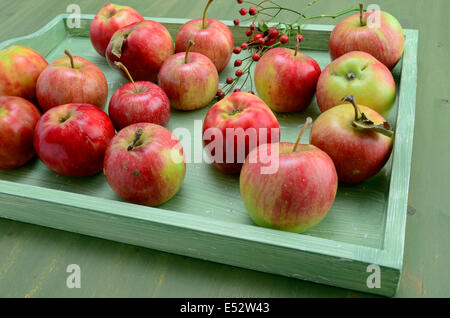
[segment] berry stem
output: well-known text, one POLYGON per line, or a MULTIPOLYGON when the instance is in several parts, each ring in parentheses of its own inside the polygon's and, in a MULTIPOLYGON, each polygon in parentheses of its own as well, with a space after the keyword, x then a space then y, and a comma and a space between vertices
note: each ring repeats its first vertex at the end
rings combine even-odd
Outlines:
POLYGON ((127 76, 133 85, 137 94, 138 90, 132 77, 128 70, 123 63, 115 61, 114 64, 119 67, 122 71, 124 71, 127 76))
POLYGON ((71 65, 72 70, 73 69, 75 68, 74 63, 73 57, 70 52, 66 49, 65 49, 64 53, 69 57, 71 65))
POLYGON ((189 40, 188 46, 186 50, 185 57, 185 64, 188 64, 188 59, 189 53, 193 45, 194 47, 195 43, 191 40, 189 40))
POLYGON ((209 0, 207 4, 203 13, 202 25, 202 29, 206 29, 206 14, 210 6, 214 0, 209 0))
POLYGON ((139 143, 139 141, 143 134, 143 129, 139 126, 138 126, 134 136, 134 138, 131 144, 128 146, 127 151, 130 151, 134 149, 139 143))
POLYGON ((309 116, 306 120, 305 124, 303 126, 302 130, 300 132, 296 142, 293 148, 292 152, 296 152, 298 146, 300 142, 303 135, 307 129, 311 124, 312 122, 312 118, 310 117, 309 116))

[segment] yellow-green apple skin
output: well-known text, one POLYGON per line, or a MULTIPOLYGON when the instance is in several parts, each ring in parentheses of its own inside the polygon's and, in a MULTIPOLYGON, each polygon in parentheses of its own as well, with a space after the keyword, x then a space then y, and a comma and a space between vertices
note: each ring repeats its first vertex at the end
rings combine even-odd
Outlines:
POLYGON ((36 83, 38 78, 41 73, 48 65, 47 61, 37 52, 29 48, 22 46, 12 46, 0 51, 0 96, 15 96, 24 98, 34 103, 36 100, 36 83))
POLYGON ((158 75, 158 84, 165 92, 169 98, 173 108, 186 111, 193 110, 205 107, 215 98, 218 88, 219 82, 219 78, 217 70, 214 64, 209 58, 202 54, 191 51, 188 55, 187 63, 185 63, 186 52, 181 52, 170 57, 164 62, 158 75))
POLYGON ((354 51, 341 56, 326 67, 318 80, 316 94, 317 102, 319 109, 323 112, 335 106, 342 104, 342 99, 346 96, 353 95, 358 103, 369 107, 381 114, 385 116, 389 114, 394 105, 396 97, 396 85, 393 76, 387 67, 369 54, 361 51, 354 51))
POLYGON ((299 145, 294 153, 294 143, 278 143, 268 147, 264 144, 251 152, 266 151, 270 157, 274 150, 279 144, 279 156, 274 156, 278 161, 278 169, 273 173, 263 174, 261 168, 274 163, 263 163, 259 160, 251 160, 253 153, 248 156, 243 166, 240 177, 240 191, 247 212, 256 225, 271 228, 298 233, 303 233, 320 223, 326 216, 334 202, 338 183, 337 174, 333 162, 327 154, 313 145, 299 145))
POLYGON ((329 42, 329 49, 331 57, 333 60, 351 51, 363 51, 369 53, 390 69, 393 69, 403 55, 405 38, 403 30, 398 20, 389 13, 382 11, 372 11, 364 13, 364 25, 361 25, 359 13, 348 17, 336 25, 331 34, 329 42), (375 16, 379 13, 379 22, 375 16))
MULTIPOLYGON (((310 138, 310 143, 325 151, 332 158, 338 174, 339 182, 348 183, 358 183, 366 180, 378 173, 384 166, 388 160, 392 150, 393 142, 392 138, 372 130, 369 131, 354 127, 352 123, 355 118, 355 112, 354 107, 350 104, 342 104, 326 111, 319 116, 315 121, 311 129, 310 138)), ((376 124, 381 124, 386 121, 382 116, 370 108, 362 105, 358 105, 360 111, 366 115, 368 119, 372 121, 376 124)))
POLYGON ((314 96, 317 82, 321 72, 320 66, 314 59, 300 52, 295 55, 295 50, 283 47, 270 49, 258 62, 254 73, 255 86, 258 94, 265 103, 273 110, 277 112, 297 112, 306 109, 310 104, 314 96))

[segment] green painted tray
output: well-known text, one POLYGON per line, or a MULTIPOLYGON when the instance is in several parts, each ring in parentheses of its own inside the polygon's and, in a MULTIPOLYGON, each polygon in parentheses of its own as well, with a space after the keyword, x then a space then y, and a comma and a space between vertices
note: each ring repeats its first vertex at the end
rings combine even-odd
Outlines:
MULTIPOLYGON (((207 260, 381 295, 392 296, 396 292, 401 274, 404 246, 406 215, 413 137, 416 88, 418 31, 405 29, 406 45, 403 59, 393 71, 399 90, 395 108, 388 120, 395 126, 395 142, 391 160, 377 176, 357 186, 340 185, 334 206, 321 224, 303 235, 262 228, 253 225, 245 210, 239 194, 238 177, 224 175, 208 164, 188 164, 186 178, 181 190, 172 200, 157 208, 153 208, 125 203, 112 192, 103 175, 80 179, 62 177, 50 172, 37 158, 20 169, 0 172, 0 217, 113 240, 207 260), (366 283, 375 282, 379 271, 380 285, 366 283)), ((105 60, 94 51, 89 40, 89 27, 94 15, 83 15, 80 28, 67 28, 68 15, 60 15, 39 31, 31 35, 1 43, 0 49, 13 45, 23 45, 35 49, 50 61, 62 56, 66 47, 74 55, 83 56, 98 65, 104 72, 108 80, 110 95, 126 81, 108 66, 105 60)), ((311 25, 304 28, 305 41, 302 46, 306 54, 315 58, 323 69, 330 61, 327 50, 329 36, 333 26, 311 25)), ((194 122, 203 120, 208 108, 184 114, 173 110, 169 129, 188 128, 199 143, 190 145, 192 154, 201 151, 201 131, 195 135, 194 122)), ((306 112, 292 115, 277 115, 282 126, 282 141, 295 141, 299 128, 307 116, 317 117, 319 112, 315 101, 306 112)), ((154 18, 166 26, 174 38, 184 20, 154 18)), ((232 26, 236 42, 241 43, 245 35, 241 28, 232 26)), ((232 63, 221 75, 221 80, 233 74, 232 63)), ((304 135, 303 143, 307 143, 308 133, 304 135)), ((185 152, 189 145, 184 140, 185 152)))

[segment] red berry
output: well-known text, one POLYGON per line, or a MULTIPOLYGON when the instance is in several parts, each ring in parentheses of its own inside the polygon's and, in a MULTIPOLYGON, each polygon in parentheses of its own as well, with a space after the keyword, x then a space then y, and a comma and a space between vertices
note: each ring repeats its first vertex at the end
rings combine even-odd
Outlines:
POLYGON ((298 35, 297 34, 295 38, 300 44, 303 40, 303 36, 299 34, 298 35))
POLYGON ((236 19, 233 21, 235 26, 238 26, 240 22, 239 19, 236 19))
POLYGON ((260 60, 261 56, 259 53, 254 53, 252 57, 253 60, 257 62, 258 61, 260 60))
POLYGON ((282 44, 285 44, 289 42, 289 37, 286 35, 281 35, 279 39, 282 44))
POLYGON ((248 37, 252 35, 253 33, 254 32, 250 29, 247 29, 246 32, 246 34, 248 37))
POLYGON ((257 11, 255 7, 250 7, 249 10, 249 14, 253 16, 257 14, 257 11))
POLYGON ((279 34, 279 30, 277 28, 273 27, 272 26, 269 30, 269 38, 277 38, 279 34))
POLYGON ((263 37, 263 34, 259 33, 254 36, 254 40, 257 41, 263 37))
POLYGON ((241 44, 241 49, 243 50, 247 50, 248 48, 248 44, 244 42, 244 43, 241 44))
POLYGON ((233 92, 241 92, 241 89, 237 88, 233 90, 235 91, 233 92))
POLYGON ((217 96, 218 96, 224 92, 220 89, 218 89, 216 95, 217 96))
POLYGON ((242 65, 242 60, 238 59, 236 61, 235 59, 234 66, 237 67, 238 67, 242 65))
POLYGON ((277 39, 275 38, 271 38, 267 41, 266 41, 265 45, 267 46, 271 46, 277 42, 277 39))
POLYGON ((239 12, 242 16, 244 16, 248 13, 247 9, 243 8, 241 8, 239 12))
POLYGON ((234 47, 233 52, 235 54, 240 54, 241 52, 241 48, 237 46, 238 47, 234 47))
POLYGON ((229 84, 233 83, 233 78, 229 77, 227 78, 226 79, 226 83, 229 84))
POLYGON ((236 73, 235 73, 237 77, 239 77, 243 75, 243 71, 240 69, 236 70, 236 73))
POLYGON ((255 95, 255 92, 251 90, 249 91, 247 92, 254 95, 255 95))
POLYGON ((222 100, 225 96, 226 95, 222 92, 221 94, 217 95, 217 99, 220 100, 222 100))
POLYGON ((264 45, 266 41, 265 38, 261 38, 258 40, 258 44, 263 45, 264 45))
POLYGON ((243 0, 237 0, 238 5, 239 4, 242 4, 243 2, 243 0))
POLYGON ((255 24, 251 24, 249 28, 252 30, 256 30, 256 25, 255 24))

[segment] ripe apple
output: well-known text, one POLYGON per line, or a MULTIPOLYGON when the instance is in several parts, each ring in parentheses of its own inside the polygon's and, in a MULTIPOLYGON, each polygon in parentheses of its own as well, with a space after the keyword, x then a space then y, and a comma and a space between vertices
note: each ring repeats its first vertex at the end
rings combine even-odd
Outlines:
POLYGON ((106 103, 108 96, 108 88, 107 81, 104 74, 97 66, 86 59, 77 56, 73 56, 65 49, 66 57, 59 58, 51 63, 41 74, 38 79, 36 90, 38 102, 44 112, 55 106, 72 103, 81 103, 93 105, 103 109, 106 103))
POLYGON ((283 47, 275 48, 271 49, 266 53, 262 57, 257 64, 254 75, 255 84, 258 94, 271 109, 277 112, 296 112, 301 111, 307 108, 311 102, 314 96, 317 82, 321 72, 320 67, 314 59, 298 51, 299 40, 295 50, 283 47))
POLYGON ((390 126, 380 114, 368 107, 361 105, 357 105, 352 95, 345 98, 351 104, 343 104, 332 108, 326 111, 319 116, 312 127, 310 137, 310 143, 325 151, 332 159, 336 167, 338 177, 340 182, 349 183, 357 183, 368 179, 378 173, 383 167, 389 159, 393 147, 392 132, 390 126))
POLYGON ((13 169, 22 166, 32 158, 35 154, 33 146, 33 137, 34 129, 41 115, 38 109, 30 102, 20 97, 4 96, 0 96, 0 170, 13 169))
POLYGON ((307 125, 305 125, 296 144, 283 142, 278 144, 274 144, 266 149, 260 149, 267 145, 260 146, 252 151, 243 165, 240 177, 240 189, 242 198, 247 211, 256 225, 298 233, 303 233, 321 222, 330 210, 335 198, 338 182, 337 174, 332 160, 327 154, 315 146, 298 144, 307 125), (278 169, 273 173, 261 173, 263 167, 268 165, 260 160, 251 161, 252 156, 256 156, 255 152, 267 151, 271 156, 275 146, 278 150, 274 160, 278 160, 278 169))
POLYGON ((0 51, 0 96, 16 96, 24 98, 32 102, 35 102, 36 96, 36 83, 38 78, 41 73, 48 65, 47 61, 37 52, 29 48, 21 46, 12 46, 0 51))
POLYGON ((195 52, 200 53, 208 57, 214 64, 218 72, 223 71, 227 66, 231 58, 234 45, 234 40, 231 30, 223 23, 214 19, 206 19, 206 13, 213 0, 209 0, 209 1, 204 11, 202 19, 194 19, 184 24, 178 31, 175 42, 175 48, 176 52, 186 52, 189 45, 189 41, 193 40, 196 44, 192 50, 195 52))
POLYGON ((178 191, 183 183, 186 168, 182 146, 175 136, 167 129, 161 126, 149 123, 137 123, 129 126, 119 131, 112 141, 106 152, 104 164, 104 173, 111 188, 121 197, 129 202, 151 206, 159 205, 171 199, 178 191))
POLYGON ((249 93, 237 92, 223 99, 211 107, 206 115, 203 126, 203 136, 204 144, 212 162, 220 171, 230 174, 237 174, 241 171, 242 165, 250 151, 262 144, 279 142, 280 134, 280 127, 277 119, 268 106, 258 97, 249 93))
POLYGON ((106 57, 110 66, 119 70, 125 75, 121 69, 113 62, 121 62, 126 65, 130 73, 135 80, 156 82, 158 73, 165 60, 174 54, 174 44, 171 36, 167 29, 159 23, 154 21, 142 21, 119 29, 112 37, 106 51, 106 57))
POLYGON ((123 6, 111 3, 109 3, 102 7, 99 11, 90 25, 90 38, 93 46, 98 53, 104 57, 105 57, 105 52, 111 38, 116 31, 125 26, 145 20, 136 10, 128 6, 123 6))
POLYGON ((333 60, 351 51, 363 51, 369 53, 390 69, 393 69, 402 56, 404 48, 404 35, 403 30, 398 20, 389 13, 382 11, 364 12, 361 4, 361 10, 360 14, 356 14, 348 17, 336 25, 331 34, 329 42, 329 49, 331 57, 333 60))
POLYGON ((335 60, 325 68, 318 81, 316 95, 319 109, 323 112, 335 106, 342 104, 342 98, 349 95, 353 95, 359 103, 371 108, 379 113, 383 115, 387 115, 394 105, 396 97, 396 85, 393 76, 386 66, 367 53, 359 51, 354 51, 345 54, 335 60))
POLYGON ((120 130, 132 124, 143 122, 147 122, 165 126, 168 124, 170 117, 170 102, 165 92, 156 84, 146 81, 141 81, 135 82, 127 69, 122 63, 118 62, 119 65, 128 76, 131 82, 120 87, 113 95, 110 100, 108 112, 110 117, 113 122, 116 129, 120 130))
POLYGON ((158 82, 161 87, 167 94, 174 108, 180 110, 193 110, 205 107, 213 100, 216 95, 218 88, 219 77, 216 68, 209 58, 202 54, 193 52, 189 52, 194 44, 191 40, 186 52, 176 54, 167 59, 164 63, 158 75, 158 82))
POLYGON ((37 123, 34 134, 34 147, 38 156, 47 167, 54 172, 61 175, 73 177, 81 177, 93 175, 102 171, 105 152, 108 145, 115 133, 113 125, 106 113, 93 105, 83 104, 68 104, 55 107, 46 112, 37 123))

